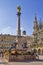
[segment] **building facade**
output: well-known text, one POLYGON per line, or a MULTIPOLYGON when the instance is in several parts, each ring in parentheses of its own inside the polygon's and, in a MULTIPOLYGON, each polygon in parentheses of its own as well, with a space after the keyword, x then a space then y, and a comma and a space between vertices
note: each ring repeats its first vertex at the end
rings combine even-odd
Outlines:
POLYGON ((35 15, 34 21, 34 25, 33 30, 34 28, 33 37, 33 48, 36 49, 37 53, 39 54, 43 54, 43 23, 40 18, 40 21, 37 21, 37 17, 35 15))

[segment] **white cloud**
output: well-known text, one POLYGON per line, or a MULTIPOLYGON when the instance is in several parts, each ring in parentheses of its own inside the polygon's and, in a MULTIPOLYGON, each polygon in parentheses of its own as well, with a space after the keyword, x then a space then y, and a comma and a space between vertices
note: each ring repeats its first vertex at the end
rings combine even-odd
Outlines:
POLYGON ((23 29, 25 28, 21 27, 21 31, 25 30, 23 29))
POLYGON ((9 26, 8 27, 2 28, 0 31, 0 33, 5 34, 9 34, 16 35, 16 29, 9 26))
POLYGON ((22 32, 25 30, 22 26, 21 28, 21 34, 22 36, 22 32))

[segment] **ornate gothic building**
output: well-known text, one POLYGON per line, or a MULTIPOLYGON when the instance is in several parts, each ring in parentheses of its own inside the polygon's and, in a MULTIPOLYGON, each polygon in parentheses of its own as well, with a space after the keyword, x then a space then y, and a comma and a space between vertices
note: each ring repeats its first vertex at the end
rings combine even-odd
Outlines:
POLYGON ((33 37, 33 48, 36 49, 38 50, 36 51, 40 54, 43 54, 43 21, 42 23, 41 18, 39 22, 37 21, 37 17, 35 15, 34 21, 34 25, 33 30, 34 28, 33 37))

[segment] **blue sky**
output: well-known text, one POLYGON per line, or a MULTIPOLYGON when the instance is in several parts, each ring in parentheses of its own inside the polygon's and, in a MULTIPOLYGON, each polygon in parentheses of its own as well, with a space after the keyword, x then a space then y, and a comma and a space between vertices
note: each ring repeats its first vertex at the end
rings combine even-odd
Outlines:
POLYGON ((39 22, 40 18, 41 18, 43 22, 43 0, 0 0, 0 33, 7 34, 12 34, 16 35, 17 33, 17 14, 16 16, 17 12, 17 6, 20 5, 21 7, 21 27, 22 31, 25 30, 26 30, 27 34, 27 35, 31 35, 33 31, 34 19, 35 13, 39 22))

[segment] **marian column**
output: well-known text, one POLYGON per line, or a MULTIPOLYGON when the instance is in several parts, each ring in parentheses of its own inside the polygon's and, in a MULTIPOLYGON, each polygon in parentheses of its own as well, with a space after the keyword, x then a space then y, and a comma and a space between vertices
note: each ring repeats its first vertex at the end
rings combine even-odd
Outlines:
POLYGON ((17 8, 18 10, 17 14, 18 18, 18 34, 17 32, 18 36, 21 36, 20 24, 20 19, 21 11, 20 13, 21 9, 19 5, 17 8))
POLYGON ((20 21, 21 9, 19 5, 17 8, 18 12, 17 10, 18 22, 18 29, 16 42, 18 43, 16 47, 18 48, 16 49, 22 49, 22 39, 20 27, 20 21))

